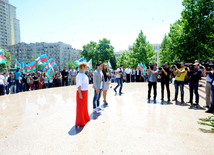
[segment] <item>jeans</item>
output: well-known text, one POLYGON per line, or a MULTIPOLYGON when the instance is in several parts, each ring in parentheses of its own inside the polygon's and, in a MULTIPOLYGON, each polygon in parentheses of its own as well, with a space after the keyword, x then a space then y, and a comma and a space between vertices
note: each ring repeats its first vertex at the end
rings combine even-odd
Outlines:
POLYGON ((22 92, 23 90, 23 85, 22 80, 20 85, 19 83, 19 92, 22 92))
POLYGON ((16 92, 16 86, 15 85, 11 85, 10 88, 10 94, 15 94, 16 92))
POLYGON ((196 104, 200 103, 199 102, 199 96, 198 89, 199 83, 191 83, 190 81, 189 85, 190 91, 190 102, 192 105, 193 101, 193 89, 195 94, 196 100, 196 104))
POLYGON ((3 95, 4 95, 4 85, 0 85, 0 96, 3 95))
POLYGON ((123 79, 121 78, 116 78, 118 84, 117 85, 114 89, 115 90, 120 86, 119 94, 120 93, 122 92, 123 83, 123 79))
POLYGON ((208 111, 214 112, 214 86, 211 86, 211 106, 208 111))
POLYGON ((34 90, 38 90, 39 88, 39 87, 38 83, 34 83, 34 90))
POLYGON ((9 86, 8 84, 5 88, 7 96, 9 93, 9 86))
POLYGON ((101 98, 102 89, 99 89, 99 94, 96 93, 96 88, 94 91, 93 105, 93 109, 95 109, 97 107, 99 107, 100 103, 100 96, 101 98))
POLYGON ((156 100, 157 92, 157 82, 148 82, 148 89, 149 87, 148 92, 148 99, 150 99, 151 95, 151 90, 153 86, 154 94, 154 100, 156 100))
POLYGON ((16 93, 20 92, 19 91, 19 84, 20 86, 19 80, 15 80, 16 89, 16 93))
POLYGON ((181 96, 181 102, 185 102, 183 101, 184 95, 184 81, 179 81, 175 80, 174 82, 175 88, 175 101, 177 101, 178 91, 179 86, 180 86, 181 96))
POLYGON ((46 88, 44 89, 49 88, 49 83, 44 83, 44 88, 46 88))
POLYGON ((26 84, 22 84, 22 88, 23 92, 26 91, 27 91, 26 86, 26 84))
POLYGON ((162 99, 164 99, 164 85, 166 85, 167 92, 168 100, 170 100, 170 92, 169 85, 169 81, 161 81, 161 91, 162 99))

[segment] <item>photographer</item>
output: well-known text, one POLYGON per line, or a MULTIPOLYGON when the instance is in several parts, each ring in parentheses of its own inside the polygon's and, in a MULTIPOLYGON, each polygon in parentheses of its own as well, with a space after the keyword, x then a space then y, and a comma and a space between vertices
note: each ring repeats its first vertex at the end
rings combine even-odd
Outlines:
POLYGON ((121 63, 120 68, 117 69, 115 73, 116 75, 116 79, 118 84, 117 85, 114 89, 115 93, 117 93, 116 89, 120 86, 119 95, 123 94, 122 93, 123 79, 123 63, 122 65, 121 63))
MULTIPOLYGON (((205 88, 206 94, 206 105, 205 107, 209 109, 209 108, 211 105, 211 93, 212 79, 212 71, 210 67, 206 67, 208 68, 204 68, 204 72, 202 72, 204 77, 206 77, 206 84, 205 88)), ((211 59, 209 62, 210 66, 211 64, 212 66, 213 62, 211 59)))
POLYGON ((157 89, 157 80, 158 74, 157 69, 157 65, 156 63, 153 65, 149 66, 148 70, 147 68, 148 79, 149 83, 148 81, 148 88, 149 86, 148 93, 148 102, 150 102, 151 93, 151 89, 153 86, 154 94, 154 103, 156 103, 157 89))
POLYGON ((164 100, 164 85, 166 85, 168 100, 169 103, 170 101, 170 94, 169 83, 171 71, 169 67, 169 63, 167 61, 165 64, 165 67, 161 67, 160 73, 161 77, 161 93, 162 97, 161 100, 164 100))
POLYGON ((190 109, 191 108, 194 106, 193 101, 193 89, 195 94, 196 100, 196 105, 198 108, 199 104, 199 92, 198 94, 199 81, 201 77, 201 75, 203 71, 203 68, 201 72, 201 70, 199 70, 199 65, 200 64, 196 63, 192 65, 194 66, 193 67, 191 71, 189 66, 188 68, 187 66, 187 76, 190 77, 189 89, 190 91, 190 101, 191 105, 190 109))
POLYGON ((177 104, 178 88, 179 87, 180 87, 181 95, 181 105, 183 105, 184 101, 184 80, 186 75, 185 66, 184 68, 185 63, 183 62, 182 61, 179 67, 181 68, 178 69, 177 65, 174 65, 173 70, 175 77, 174 86, 175 84, 175 98, 172 100, 177 102, 175 103, 177 104))

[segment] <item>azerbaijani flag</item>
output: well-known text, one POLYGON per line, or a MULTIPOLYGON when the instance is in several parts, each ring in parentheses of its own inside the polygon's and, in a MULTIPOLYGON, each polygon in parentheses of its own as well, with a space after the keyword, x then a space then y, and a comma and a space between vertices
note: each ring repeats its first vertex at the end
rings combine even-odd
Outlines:
POLYGON ((15 61, 15 69, 20 68, 21 69, 22 68, 20 63, 19 63, 17 59, 15 61))
POLYGON ((54 68, 52 67, 48 69, 45 73, 48 79, 49 78, 54 74, 54 68))
POLYGON ((87 62, 87 67, 88 65, 90 71, 92 68, 92 59, 91 59, 87 62))
POLYGON ((56 66, 55 60, 52 58, 49 59, 47 64, 45 64, 43 71, 43 72, 49 68, 53 66, 56 66))
POLYGON ((138 67, 137 67, 141 72, 141 74, 144 78, 146 75, 146 69, 145 69, 143 64, 142 63, 138 64, 138 67))
POLYGON ((36 66, 40 66, 39 65, 47 63, 48 60, 46 54, 44 54, 40 56, 36 59, 35 58, 36 64, 36 66))
POLYGON ((26 67, 27 71, 35 71, 36 69, 36 65, 34 60, 33 62, 26 64, 26 67))
POLYGON ((2 48, 0 51, 0 64, 5 64, 5 59, 4 54, 2 48))
POLYGON ((113 71, 110 61, 108 59, 108 67, 111 72, 113 72, 113 71))
POLYGON ((74 62, 75 65, 77 65, 81 62, 84 62, 84 57, 83 57, 79 59, 74 62))
POLYGON ((152 59, 152 65, 154 65, 154 59, 152 59))

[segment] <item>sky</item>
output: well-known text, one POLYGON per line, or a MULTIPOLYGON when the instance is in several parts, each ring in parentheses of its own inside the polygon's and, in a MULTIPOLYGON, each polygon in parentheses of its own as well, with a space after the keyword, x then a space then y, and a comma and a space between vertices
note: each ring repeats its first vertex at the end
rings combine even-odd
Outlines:
POLYGON ((182 0, 110 0, 106 1, 100 0, 9 0, 10 4, 14 5, 17 9, 17 17, 20 21, 21 42, 31 43, 40 42, 56 42, 61 41, 65 43, 71 44, 73 48, 82 49, 82 46, 92 41, 99 42, 99 40, 105 38, 109 39, 116 52, 120 50, 127 50, 129 45, 133 45, 141 29, 146 36, 148 41, 152 44, 156 43, 161 44, 164 34, 169 32, 170 24, 172 24, 181 17, 181 12, 183 9, 182 0))

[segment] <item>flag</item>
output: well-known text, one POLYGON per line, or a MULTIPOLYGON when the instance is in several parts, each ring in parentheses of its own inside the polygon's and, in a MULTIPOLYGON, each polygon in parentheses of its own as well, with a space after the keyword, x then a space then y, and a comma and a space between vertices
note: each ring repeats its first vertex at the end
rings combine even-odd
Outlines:
POLYGON ((90 71, 92 68, 92 59, 91 59, 87 62, 87 67, 88 65, 90 71))
POLYGON ((154 59, 152 59, 152 65, 154 65, 154 59))
POLYGON ((23 61, 22 62, 21 64, 22 70, 20 71, 25 72, 25 68, 24 70, 25 66, 25 65, 23 61))
POLYGON ((5 64, 5 59, 4 55, 3 50, 0 50, 0 64, 5 64))
POLYGON ((36 62, 36 66, 40 66, 39 65, 47 63, 48 60, 46 54, 44 54, 40 56, 35 60, 36 62))
POLYGON ((108 67, 111 72, 113 72, 113 70, 109 59, 108 62, 108 67))
POLYGON ((52 58, 49 59, 47 64, 45 64, 43 71, 43 72, 49 68, 55 66, 56 66, 55 60, 52 58))
POLYGON ((52 67, 48 69, 45 74, 46 74, 47 78, 50 78, 54 73, 54 68, 52 67))
POLYGON ((146 75, 146 71, 144 67, 143 66, 142 61, 140 64, 139 63, 137 68, 141 71, 141 76, 145 77, 146 75))
POLYGON ((81 62, 82 62, 86 61, 84 59, 84 57, 83 57, 79 59, 74 62, 75 65, 77 65, 81 62))
POLYGON ((15 61, 15 69, 20 68, 21 69, 22 68, 20 63, 19 63, 17 59, 15 61))
POLYGON ((26 67, 27 71, 35 71, 36 69, 36 65, 34 60, 33 62, 26 64, 26 67))

